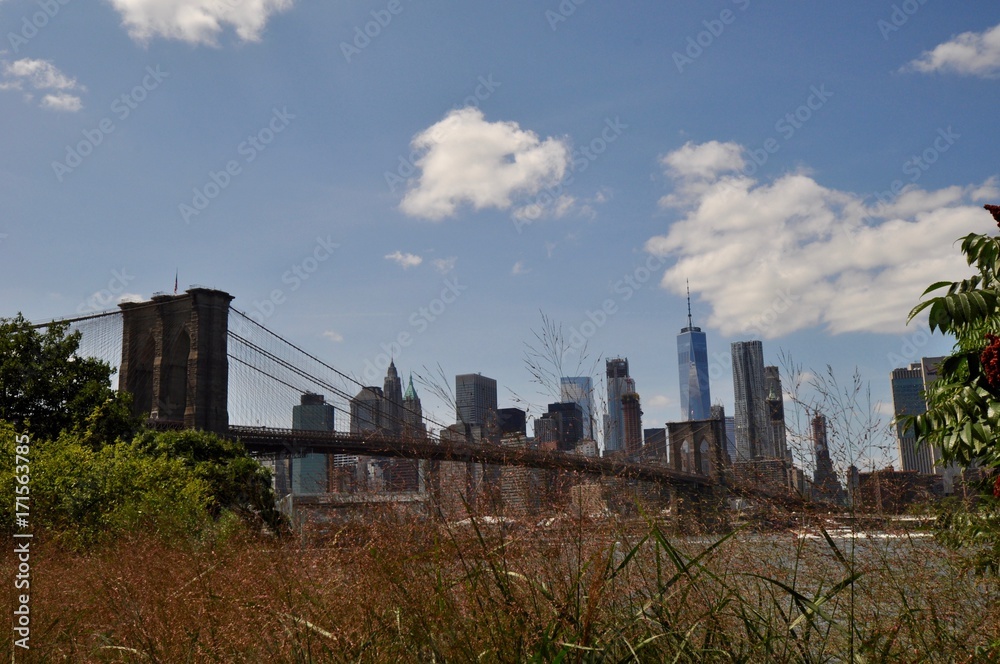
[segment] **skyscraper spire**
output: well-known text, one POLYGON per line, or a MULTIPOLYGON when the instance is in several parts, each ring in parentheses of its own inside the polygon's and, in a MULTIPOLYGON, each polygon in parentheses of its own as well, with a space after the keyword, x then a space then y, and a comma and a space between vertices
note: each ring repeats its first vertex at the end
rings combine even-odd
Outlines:
POLYGON ((689 282, 686 278, 687 297, 688 319, 688 327, 689 329, 693 327, 691 307, 691 302, 690 293, 689 282))
POLYGON ((688 324, 677 337, 679 381, 682 417, 689 420, 704 420, 710 417, 711 402, 710 393, 706 335, 700 328, 693 325, 689 282, 686 279, 688 324))

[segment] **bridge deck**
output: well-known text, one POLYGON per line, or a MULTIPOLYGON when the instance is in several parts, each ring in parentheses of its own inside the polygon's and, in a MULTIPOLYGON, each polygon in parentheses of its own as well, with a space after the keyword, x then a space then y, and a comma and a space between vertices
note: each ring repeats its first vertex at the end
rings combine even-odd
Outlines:
POLYGON ((256 427, 230 426, 229 437, 240 440, 251 451, 265 453, 291 452, 298 453, 306 451, 354 455, 392 457, 480 463, 573 471, 598 475, 615 476, 675 485, 706 486, 716 483, 708 477, 683 473, 658 463, 639 463, 612 459, 497 445, 475 445, 424 439, 404 439, 369 433, 359 434, 256 427))

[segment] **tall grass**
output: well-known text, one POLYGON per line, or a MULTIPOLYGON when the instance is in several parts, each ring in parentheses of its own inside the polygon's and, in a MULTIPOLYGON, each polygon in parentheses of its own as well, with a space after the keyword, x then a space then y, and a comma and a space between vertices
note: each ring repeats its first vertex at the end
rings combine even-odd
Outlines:
MULTIPOLYGON (((660 519, 641 514, 631 519, 562 518, 545 523, 412 520, 384 511, 342 524, 322 539, 276 541, 230 529, 196 538, 166 541, 153 535, 129 538, 88 553, 71 552, 41 541, 32 556, 32 650, 18 653, 18 661, 143 662, 605 662, 986 662, 1000 658, 1000 587, 994 578, 961 573, 961 556, 922 536, 870 539, 834 536, 816 523, 811 536, 736 530, 724 535, 677 536, 660 519)), ((2 560, 9 579, 15 562, 8 552, 2 560)), ((0 642, 11 650, 10 632, 0 642)))

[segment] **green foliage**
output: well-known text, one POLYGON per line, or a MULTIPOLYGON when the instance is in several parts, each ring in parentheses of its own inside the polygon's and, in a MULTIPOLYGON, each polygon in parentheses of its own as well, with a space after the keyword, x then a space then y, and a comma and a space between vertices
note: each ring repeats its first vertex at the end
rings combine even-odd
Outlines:
POLYGON ((943 506, 937 518, 937 531, 934 535, 940 543, 952 549, 961 551, 967 556, 969 569, 979 574, 1000 575, 1000 501, 990 497, 983 497, 975 510, 971 511, 960 505, 947 504, 943 506))
POLYGON ((5 420, 27 429, 38 439, 54 439, 64 430, 75 429, 92 444, 130 438, 137 429, 137 423, 130 413, 128 397, 111 389, 110 380, 113 371, 109 365, 96 359, 76 357, 80 342, 80 333, 67 334, 67 324, 54 324, 42 330, 35 329, 21 316, 11 319, 0 319, 0 420, 5 420))
MULTIPOLYGON (((944 294, 923 301, 911 311, 909 319, 927 309, 930 329, 955 337, 954 352, 940 365, 938 378, 926 389, 927 412, 906 418, 904 424, 913 428, 918 443, 941 447, 945 459, 967 467, 975 464, 985 468, 1000 468, 1000 376, 996 362, 997 334, 1000 330, 1000 238, 970 233, 962 241, 961 250, 978 273, 960 282, 937 282, 928 287, 924 295, 943 290, 944 294)), ((969 567, 978 574, 1000 572, 1000 515, 996 501, 987 496, 974 509, 946 507, 938 518, 936 533, 939 542, 954 549, 967 551, 971 557, 969 567)))
MULTIPOLYGON (((182 536, 196 531, 209 521, 210 484, 187 467, 182 460, 162 455, 151 455, 135 442, 118 442, 95 450, 66 433, 42 445, 29 444, 29 523, 35 532, 47 532, 71 546, 85 546, 108 541, 122 535, 143 532, 167 536, 182 536)), ((8 533, 14 527, 14 510, 16 433, 9 423, 0 422, 0 528, 8 533)))
MULTIPOLYGON (((147 432, 131 441, 120 441, 95 449, 68 432, 41 445, 29 445, 30 489, 30 525, 71 545, 83 547, 128 535, 151 533, 167 537, 187 537, 218 521, 230 529, 234 514, 258 530, 262 522, 276 530, 281 526, 281 516, 276 512, 268 473, 237 444, 203 432, 179 432, 147 432)), ((0 530, 9 532, 14 528, 16 434, 12 425, 0 421, 0 530)))
POLYGON ((281 517, 275 507, 275 499, 271 486, 270 473, 248 454, 242 443, 222 438, 214 434, 200 431, 186 430, 159 432, 146 431, 137 438, 135 443, 148 455, 179 460, 209 487, 211 498, 209 507, 214 517, 230 509, 251 522, 263 523, 275 531, 281 527, 281 517))
POLYGON ((926 396, 928 407, 926 413, 906 418, 904 425, 913 427, 918 443, 941 447, 945 461, 954 461, 966 467, 974 463, 996 467, 1000 464, 1000 386, 991 384, 980 357, 989 342, 987 335, 1000 332, 1000 238, 970 233, 962 240, 961 249, 970 264, 978 273, 959 282, 937 282, 927 288, 923 296, 944 290, 943 294, 924 300, 911 311, 909 321, 926 309, 931 330, 954 336, 956 341, 954 351, 939 367, 939 376, 928 388, 926 396))

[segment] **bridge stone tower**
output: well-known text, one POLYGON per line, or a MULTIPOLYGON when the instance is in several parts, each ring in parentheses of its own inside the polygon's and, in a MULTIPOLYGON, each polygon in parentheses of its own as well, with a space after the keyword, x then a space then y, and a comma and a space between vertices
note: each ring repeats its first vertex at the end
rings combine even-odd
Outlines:
POLYGON ((149 302, 119 304, 123 314, 123 337, 119 387, 133 394, 133 413, 148 417, 153 423, 171 427, 181 427, 224 433, 228 432, 228 366, 227 343, 229 305, 233 297, 222 291, 204 288, 193 288, 180 295, 154 295, 149 302))

